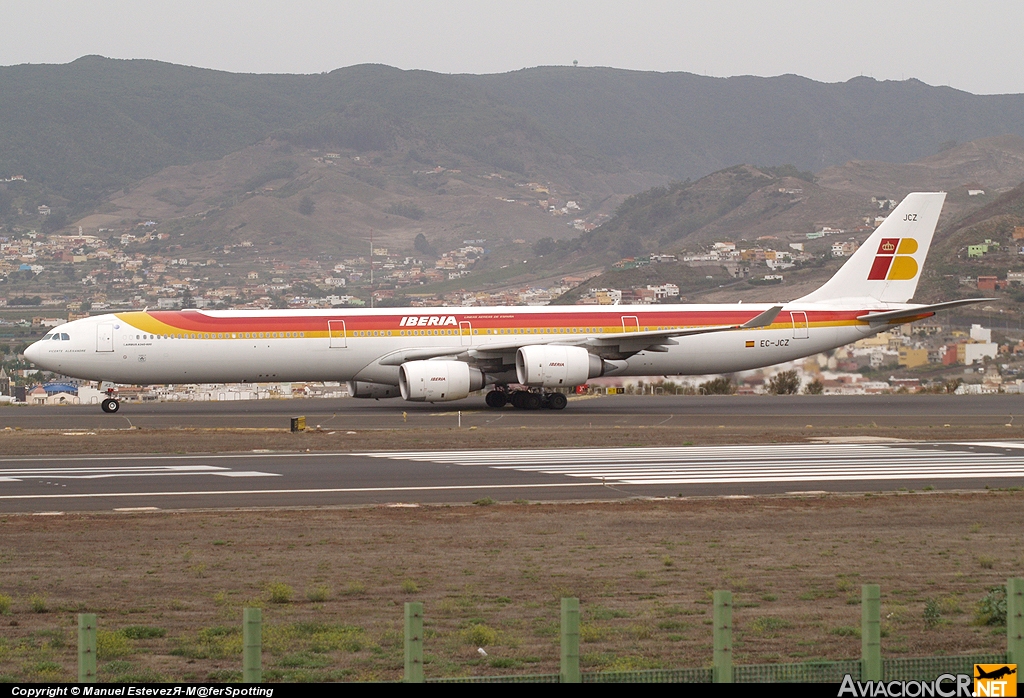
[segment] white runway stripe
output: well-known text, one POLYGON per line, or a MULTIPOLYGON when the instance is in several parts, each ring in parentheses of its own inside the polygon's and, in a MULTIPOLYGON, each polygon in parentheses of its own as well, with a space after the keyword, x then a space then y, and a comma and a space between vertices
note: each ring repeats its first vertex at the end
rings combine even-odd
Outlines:
POLYGON ((1024 458, 1007 450, 1020 448, 1019 444, 985 443, 984 447, 999 448, 1004 452, 978 452, 955 449, 969 444, 929 444, 920 449, 901 445, 854 445, 846 444, 689 447, 677 448, 568 449, 558 450, 364 453, 359 455, 397 460, 407 460, 511 470, 641 485, 879 480, 905 480, 1001 478, 1024 478, 1024 458))
POLYGON ((590 487, 601 487, 601 483, 545 483, 499 484, 384 487, 319 488, 273 489, 168 491, 136 492, 118 492, 5 495, 0 493, 0 500, 77 499, 210 496, 221 497, 232 495, 238 495, 353 494, 367 495, 388 494, 402 494, 422 492, 442 492, 510 490, 555 490, 567 488, 590 487))
POLYGON ((276 477, 280 474, 255 471, 233 471, 225 467, 205 465, 161 465, 157 466, 65 467, 15 468, 0 469, 0 481, 9 481, 14 482, 39 479, 58 480, 92 480, 113 478, 196 475, 214 475, 232 477, 276 477))

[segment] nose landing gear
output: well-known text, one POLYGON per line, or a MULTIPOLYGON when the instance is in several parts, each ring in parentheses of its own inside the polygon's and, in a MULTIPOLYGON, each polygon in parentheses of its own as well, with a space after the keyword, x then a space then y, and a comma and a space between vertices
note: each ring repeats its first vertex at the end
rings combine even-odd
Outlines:
POLYGON ((118 412, 120 406, 119 401, 117 398, 117 387, 108 387, 106 391, 107 396, 101 403, 101 407, 103 412, 112 414, 118 412))

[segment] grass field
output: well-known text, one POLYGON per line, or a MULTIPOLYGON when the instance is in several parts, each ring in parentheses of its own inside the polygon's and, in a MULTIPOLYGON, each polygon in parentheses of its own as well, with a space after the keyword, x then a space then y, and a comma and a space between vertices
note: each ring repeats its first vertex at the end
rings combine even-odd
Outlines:
POLYGON ((1005 629, 979 623, 976 606, 991 588, 1024 571, 1024 492, 957 493, 694 499, 565 504, 506 503, 475 506, 72 514, 56 516, 0 514, 0 678, 9 682, 67 680, 75 678, 76 612, 99 614, 99 679, 112 681, 239 680, 241 609, 250 605, 264 608, 264 677, 268 680, 388 680, 402 677, 402 603, 415 600, 424 602, 428 677, 558 671, 558 599, 577 595, 582 607, 582 664, 585 671, 708 666, 711 660, 711 596, 714 588, 734 591, 735 663, 782 662, 859 657, 860 584, 882 585, 883 655, 910 656, 1005 651, 1005 629))

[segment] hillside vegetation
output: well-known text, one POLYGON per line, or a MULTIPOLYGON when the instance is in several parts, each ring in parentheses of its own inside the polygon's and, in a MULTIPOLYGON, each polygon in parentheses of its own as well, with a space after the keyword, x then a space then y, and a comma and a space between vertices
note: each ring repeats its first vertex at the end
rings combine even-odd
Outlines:
MULTIPOLYGON (((0 66, 0 181, 20 174, 25 180, 0 182, 0 227, 53 232, 74 226, 106 238, 143 230, 154 234, 136 247, 145 254, 204 259, 246 251, 258 265, 315 258, 328 269, 345 256, 366 254, 370 246, 431 258, 466 244, 481 244, 487 252, 469 275, 437 282, 422 292, 549 282, 567 274, 604 269, 622 258, 654 253, 697 254, 719 239, 781 250, 826 226, 863 239, 888 200, 898 201, 911 191, 949 192, 922 292, 942 298, 974 291, 959 280, 966 272, 1003 275, 1017 264, 1010 238, 1020 216, 1007 192, 1024 181, 1024 95, 978 96, 913 81, 879 82, 865 77, 830 85, 792 76, 725 79, 596 68, 544 67, 497 75, 448 75, 363 64, 319 75, 240 75, 147 61, 121 61, 92 56, 64 65, 0 66), (966 260, 966 246, 988 238, 1004 241, 999 254, 966 260)), ((716 269, 672 265, 673 269, 611 270, 587 286, 672 282, 691 299, 719 300, 796 297, 822 281, 839 263, 824 259, 834 237, 807 244, 821 262, 788 270, 783 285, 764 288, 716 269)))
POLYGON ((367 151, 412 150, 428 161, 435 150, 453 152, 508 172, 527 174, 545 166, 597 172, 641 171, 676 179, 694 178, 742 162, 784 164, 815 171, 853 159, 914 160, 936 152, 942 144, 1010 133, 1024 136, 1024 95, 979 96, 914 81, 880 82, 864 77, 837 84, 819 83, 795 76, 711 78, 682 73, 649 73, 602 68, 543 67, 496 75, 446 75, 374 65, 354 66, 319 75, 262 75, 234 74, 143 60, 114 60, 90 55, 65 65, 27 65, 0 67, 0 175, 21 174, 44 185, 76 211, 167 166, 215 159, 272 136, 305 147, 367 151))
POLYGON ((920 297, 928 300, 964 297, 992 296, 1004 299, 1009 305, 1005 308, 1015 315, 1020 313, 1020 303, 1024 301, 1024 293, 1019 285, 1011 285, 1004 289, 980 293, 969 281, 981 276, 993 276, 1005 281, 1008 272, 1024 272, 1024 257, 1019 251, 1024 243, 1024 239, 1014 239, 1015 230, 1024 228, 1024 183, 975 210, 939 230, 922 277, 920 297), (991 243, 987 252, 979 257, 968 257, 968 246, 986 243, 991 243))

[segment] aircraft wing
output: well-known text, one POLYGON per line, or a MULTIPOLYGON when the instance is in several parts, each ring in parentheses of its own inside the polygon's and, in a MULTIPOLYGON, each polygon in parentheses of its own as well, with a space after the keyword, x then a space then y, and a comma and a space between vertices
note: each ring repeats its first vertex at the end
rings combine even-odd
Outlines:
POLYGON ((676 344, 673 338, 744 329, 754 329, 771 325, 782 309, 783 305, 775 305, 743 324, 710 326, 643 331, 619 332, 599 335, 587 334, 544 340, 534 336, 522 335, 508 341, 455 349, 451 348, 414 348, 397 350, 382 357, 378 362, 382 365, 400 365, 407 361, 449 357, 465 360, 496 358, 503 354, 514 354, 520 347, 541 344, 580 346, 602 353, 612 350, 617 354, 630 355, 646 350, 665 352, 668 346, 676 344))
POLYGON ((425 347, 419 348, 400 349, 389 353, 380 358, 377 363, 386 366, 398 366, 408 361, 447 357, 452 358, 465 358, 468 348, 455 348, 451 347, 445 348, 425 347))
POLYGON ((951 301, 928 305, 924 305, 903 309, 890 311, 872 312, 857 317, 858 320, 866 320, 872 324, 906 322, 920 319, 931 316, 939 311, 982 302, 998 300, 994 298, 975 298, 951 301))
POLYGON ((631 340, 639 338, 647 339, 652 338, 669 338, 743 329, 752 329, 764 327, 771 325, 782 309, 783 305, 776 305, 761 313, 745 323, 734 325, 706 326, 687 328, 646 331, 638 331, 604 334, 595 339, 616 341, 627 338, 631 340))

